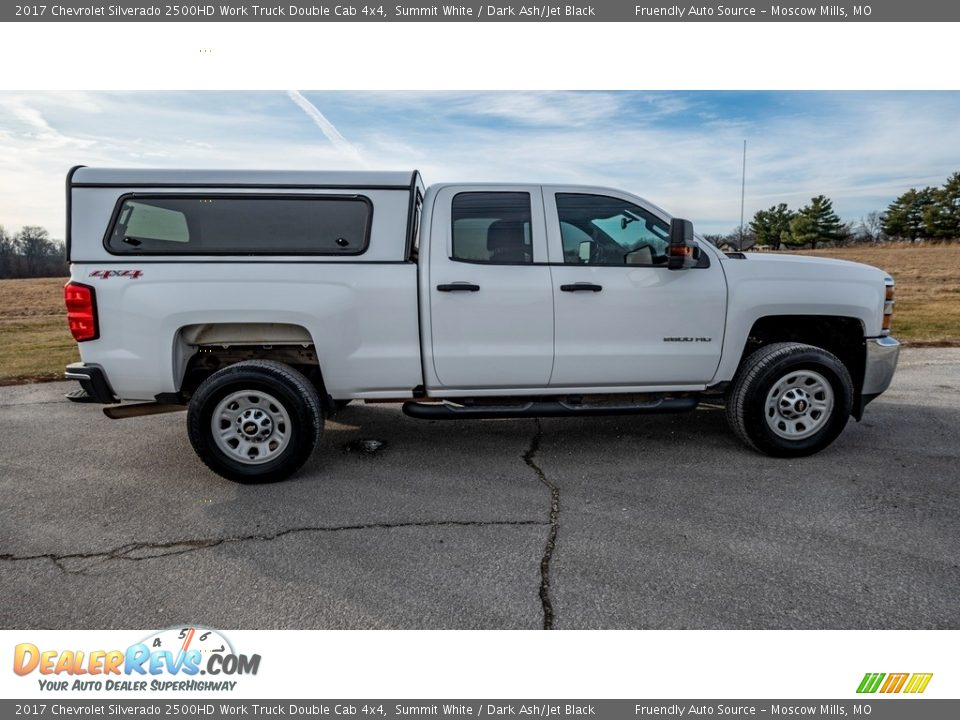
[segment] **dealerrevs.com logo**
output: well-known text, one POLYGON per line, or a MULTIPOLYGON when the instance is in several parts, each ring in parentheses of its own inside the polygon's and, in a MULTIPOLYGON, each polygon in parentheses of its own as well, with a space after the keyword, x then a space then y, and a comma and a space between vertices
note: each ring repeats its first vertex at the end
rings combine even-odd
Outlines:
POLYGON ((237 653, 229 641, 217 631, 199 627, 179 627, 160 631, 121 650, 46 649, 31 643, 21 643, 15 646, 13 670, 17 675, 26 677, 36 674, 40 689, 47 691, 117 691, 121 692, 164 691, 233 691, 237 684, 236 676, 257 675, 262 656, 237 653))
POLYGON ((916 694, 923 693, 933 677, 933 673, 871 673, 867 672, 864 676, 855 692, 870 694, 879 692, 885 694, 897 693, 916 694))

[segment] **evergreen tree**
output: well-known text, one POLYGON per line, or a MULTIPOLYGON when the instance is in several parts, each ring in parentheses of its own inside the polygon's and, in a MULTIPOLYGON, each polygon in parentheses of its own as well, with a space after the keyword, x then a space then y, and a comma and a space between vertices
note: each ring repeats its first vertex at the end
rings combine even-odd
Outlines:
POLYGON ((784 202, 765 210, 761 210, 756 213, 750 224, 750 229, 756 238, 757 243, 773 246, 778 251, 785 238, 789 238, 789 226, 795 215, 784 202))
POLYGON ((811 199, 810 203, 799 210, 796 217, 790 222, 791 244, 798 245, 810 244, 814 250, 819 242, 835 242, 843 240, 850 230, 842 222, 833 209, 832 201, 824 195, 819 195, 811 199))
POLYGON ((928 187, 918 191, 912 188, 903 194, 888 206, 882 220, 882 226, 883 232, 890 236, 910 239, 912 243, 917 239, 926 235, 927 229, 924 217, 926 210, 936 202, 936 189, 928 187))
POLYGON ((809 244, 815 248, 818 237, 817 229, 812 217, 802 212, 798 212, 790 222, 789 235, 784 238, 786 244, 793 246, 801 246, 809 244))
POLYGON ((933 195, 933 203, 923 208, 923 221, 924 231, 927 237, 943 239, 955 239, 960 238, 960 173, 954 173, 946 182, 943 187, 936 190, 933 195))

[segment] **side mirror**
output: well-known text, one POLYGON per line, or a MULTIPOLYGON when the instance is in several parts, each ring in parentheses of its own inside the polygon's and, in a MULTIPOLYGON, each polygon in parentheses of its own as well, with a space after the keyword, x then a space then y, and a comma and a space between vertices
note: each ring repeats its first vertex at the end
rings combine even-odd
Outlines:
POLYGON ((592 241, 582 241, 578 247, 578 256, 581 262, 585 264, 589 264, 592 254, 592 241))
POLYGON ((692 221, 676 218, 671 220, 668 253, 668 269, 675 270, 688 268, 696 265, 694 233, 692 221))

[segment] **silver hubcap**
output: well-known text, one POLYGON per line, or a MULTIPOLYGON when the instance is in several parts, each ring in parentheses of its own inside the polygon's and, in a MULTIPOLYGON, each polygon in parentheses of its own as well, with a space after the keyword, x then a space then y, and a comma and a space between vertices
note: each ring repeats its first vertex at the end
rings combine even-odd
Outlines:
POLYGON ((834 404, 834 392, 828 380, 818 373, 810 370, 799 370, 786 375, 773 385, 767 395, 765 406, 765 416, 767 424, 776 435, 789 440, 800 440, 811 436, 820 430, 828 421, 831 416, 834 404))
POLYGON ((228 395, 216 407, 211 418, 211 430, 218 448, 231 458, 247 464, 261 464, 277 457, 288 445, 292 428, 287 410, 272 395, 256 390, 245 390, 228 395))

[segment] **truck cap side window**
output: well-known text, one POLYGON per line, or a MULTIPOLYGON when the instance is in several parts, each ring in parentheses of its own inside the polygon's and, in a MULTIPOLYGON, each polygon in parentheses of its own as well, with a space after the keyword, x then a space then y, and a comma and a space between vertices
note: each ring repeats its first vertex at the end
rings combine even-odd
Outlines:
POLYGON ((452 260, 496 264, 533 264, 531 229, 531 206, 529 192, 465 192, 456 194, 452 202, 452 260))
POLYGON ((129 195, 122 198, 106 242, 107 249, 114 254, 153 255, 357 255, 363 253, 368 246, 372 208, 368 199, 359 196, 277 195, 172 195, 129 195))
POLYGON ((565 264, 666 266, 669 241, 669 225, 636 205, 613 197, 578 193, 556 193, 556 202, 565 264))

